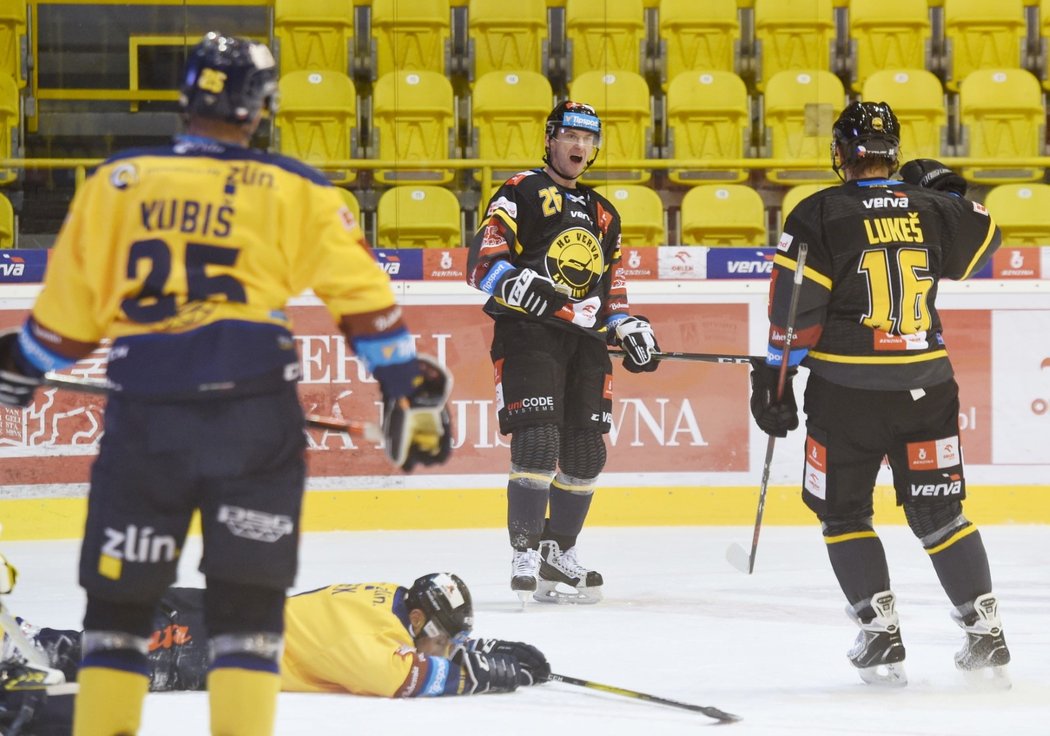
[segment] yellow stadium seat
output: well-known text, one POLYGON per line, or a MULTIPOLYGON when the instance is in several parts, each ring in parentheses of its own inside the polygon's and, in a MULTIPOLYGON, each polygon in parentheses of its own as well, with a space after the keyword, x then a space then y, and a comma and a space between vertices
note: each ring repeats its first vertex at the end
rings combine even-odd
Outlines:
POLYGON ((376 213, 378 246, 382 248, 452 248, 464 245, 461 233, 459 201, 452 192, 442 187, 429 185, 405 185, 389 189, 380 196, 376 213))
POLYGON ((353 55, 354 11, 352 0, 274 0, 274 30, 280 70, 283 75, 298 70, 327 70, 350 74, 353 55))
POLYGON ((957 150, 958 155, 997 159, 997 165, 982 167, 962 167, 959 173, 969 181, 992 184, 1039 180, 1043 178, 1044 169, 1026 165, 1026 158, 1043 155, 1044 145, 1045 114, 1040 83, 1031 73, 1022 69, 982 69, 970 73, 960 86, 959 99, 961 143, 957 150))
POLYGON ((617 210, 621 220, 621 245, 628 247, 660 246, 667 244, 667 235, 663 203, 658 193, 649 187, 638 185, 606 185, 597 187, 596 191, 607 198, 617 210))
POLYGON ((1022 66, 1026 25, 1023 0, 944 0, 943 13, 947 61, 945 76, 947 89, 956 91, 964 79, 974 70, 994 68, 1018 68, 1022 66))
POLYGON ((722 185, 711 185, 695 186, 684 195, 681 205, 682 245, 729 246, 765 246, 767 242, 767 230, 764 204, 760 195, 749 186, 736 184, 722 185))
POLYGON ((784 169, 772 168, 765 173, 771 182, 783 184, 820 181, 838 181, 830 166, 831 128, 845 104, 845 92, 841 81, 829 71, 817 70, 812 71, 785 71, 777 73, 769 80, 764 97, 764 114, 768 143, 769 156, 778 159, 827 159, 828 166, 817 169, 784 169))
POLYGON ((373 90, 373 132, 378 139, 377 151, 379 159, 400 162, 422 162, 421 168, 412 170, 376 170, 376 181, 388 184, 411 182, 444 184, 453 181, 454 171, 434 168, 425 162, 435 159, 453 158, 455 153, 455 116, 452 85, 444 75, 431 71, 397 71, 380 77, 373 90))
MULTIPOLYGON (((280 103, 275 121, 280 151, 314 165, 321 165, 327 162, 354 158, 356 147, 353 143, 356 132, 356 95, 354 85, 347 75, 334 71, 308 71, 300 70, 281 76, 279 83, 280 103)), ((335 183, 348 184, 357 178, 354 168, 324 170, 328 179, 335 183)))
POLYGON ((693 0, 659 0, 659 29, 664 85, 672 81, 683 71, 700 70, 704 71, 717 70, 731 72, 736 70, 736 57, 739 51, 741 32, 736 0, 707 0, 700 2, 693 0))
POLYGON ((396 70, 427 70, 444 74, 448 66, 451 50, 451 14, 449 0, 371 0, 371 21, 376 74, 379 78, 396 70))
MULTIPOLYGON (((16 85, 14 78, 6 75, 0 75, 0 158, 17 158, 22 154, 21 143, 20 93, 16 85)), ((11 183, 18 178, 18 171, 13 169, 0 169, 0 185, 11 183)))
POLYGON ((832 71, 832 51, 835 33, 834 13, 831 0, 755 0, 753 12, 756 47, 756 88, 761 91, 774 74, 787 70, 817 70, 832 71))
POLYGON ((0 249, 6 249, 15 247, 16 241, 16 221, 12 205, 9 199, 0 193, 0 249))
POLYGON ((869 76, 879 70, 892 69, 927 69, 930 61, 931 27, 928 8, 924 2, 913 0, 851 0, 849 7, 849 26, 852 67, 852 89, 859 92, 869 76))
POLYGON ((1039 15, 1038 34, 1040 41, 1038 56, 1039 66, 1039 73, 1043 81, 1043 87, 1050 90, 1050 0, 1040 0, 1038 11, 1039 15))
POLYGON ((361 218, 361 211, 359 202, 355 195, 350 190, 337 186, 337 190, 356 222, 364 229, 361 218))
POLYGON ((888 102, 898 119, 901 129, 901 161, 916 158, 939 158, 946 153, 947 115, 943 91, 940 80, 930 72, 923 69, 888 69, 873 73, 864 84, 862 96, 864 100, 888 102))
POLYGON ((571 60, 572 78, 576 78, 589 71, 628 71, 637 73, 641 72, 641 50, 645 34, 643 0, 565 0, 565 32, 571 60))
MULTIPOLYGON (((506 163, 492 170, 493 181, 500 182, 539 161, 543 148, 545 120, 553 104, 551 86, 546 77, 536 72, 523 71, 515 72, 494 71, 482 76, 475 84, 472 106, 476 156, 480 159, 490 159, 506 163)), ((475 177, 480 179, 480 171, 475 177)))
POLYGON ((783 228, 783 224, 787 217, 797 204, 807 197, 832 185, 826 184, 804 184, 791 187, 785 191, 781 204, 780 211, 780 227, 783 228))
POLYGON ((25 87, 27 78, 27 70, 29 55, 29 43, 27 35, 27 3, 23 0, 4 0, 0 5, 0 74, 12 76, 19 88, 25 87))
POLYGON ((1005 184, 994 187, 987 194, 984 203, 992 217, 1002 230, 1003 246, 1050 246, 1050 204, 1050 185, 1042 183, 1023 183, 1021 184, 1005 184))
POLYGON ((547 9, 545 0, 516 0, 513 5, 513 12, 508 12, 507 0, 469 0, 468 19, 470 54, 474 61, 473 69, 474 79, 479 79, 487 73, 493 71, 528 71, 544 74, 546 65, 548 31, 547 26, 547 9))
MULTIPOLYGON (((667 94, 668 141, 663 154, 664 158, 717 160, 743 158, 748 154, 751 122, 750 103, 745 85, 741 78, 729 71, 694 71, 681 72, 670 84, 667 94)), ((679 184, 709 183, 715 181, 730 183, 744 181, 749 173, 746 169, 706 168, 669 169, 669 180, 679 184)))
POLYGON ((602 146, 594 165, 585 176, 586 183, 624 182, 645 183, 651 178, 651 170, 644 169, 615 168, 619 161, 647 158, 651 148, 651 102, 648 85, 639 73, 627 71, 612 72, 592 71, 578 76, 570 86, 570 98, 578 102, 589 104, 594 107, 602 122, 602 146))

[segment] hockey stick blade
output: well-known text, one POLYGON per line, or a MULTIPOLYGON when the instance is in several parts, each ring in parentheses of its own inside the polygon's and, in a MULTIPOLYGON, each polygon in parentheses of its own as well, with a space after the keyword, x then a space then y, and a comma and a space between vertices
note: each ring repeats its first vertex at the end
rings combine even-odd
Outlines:
POLYGON ((740 716, 723 711, 715 707, 692 704, 661 697, 569 676, 552 673, 547 677, 547 681, 556 682, 587 688, 622 696, 699 713, 723 723, 731 723, 742 720, 740 716))
MULTIPOLYGON (((350 422, 340 419, 313 414, 305 414, 305 420, 308 427, 344 432, 353 437, 376 443, 384 441, 381 429, 375 424, 362 422, 350 422)), ((108 395, 112 390, 112 385, 104 379, 96 379, 48 372, 44 378, 45 385, 57 388, 95 395, 108 395)))
MULTIPOLYGON (((674 361, 703 362, 721 364, 750 364, 754 361, 764 361, 763 357, 757 356, 677 352, 660 352, 652 354, 654 359, 662 361, 674 361)), ((627 355, 626 351, 619 349, 609 349, 609 355, 613 357, 622 357, 627 355)))
POLYGON ((739 544, 734 542, 726 549, 726 559, 731 565, 742 573, 749 574, 753 571, 751 566, 752 560, 748 552, 739 544))

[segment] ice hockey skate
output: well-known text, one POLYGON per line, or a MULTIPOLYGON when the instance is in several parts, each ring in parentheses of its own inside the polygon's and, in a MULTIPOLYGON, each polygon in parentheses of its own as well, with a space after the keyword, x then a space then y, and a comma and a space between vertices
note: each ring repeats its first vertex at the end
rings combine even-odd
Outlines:
POLYGON ((539 552, 533 548, 524 550, 514 550, 512 562, 512 570, 511 589, 516 593, 523 605, 525 604, 529 595, 535 593, 537 589, 540 566, 541 562, 539 552))
POLYGON ((872 595, 870 604, 875 613, 873 618, 866 622, 862 620, 853 606, 847 606, 846 611, 861 629, 853 646, 847 653, 850 662, 858 669, 858 673, 864 682, 873 685, 887 687, 903 687, 908 683, 904 669, 905 649, 902 641, 898 616, 895 610, 895 596, 889 590, 872 595))
POLYGON ((996 598, 991 594, 985 594, 973 600, 973 612, 964 615, 956 609, 951 612, 952 619, 965 631, 966 640, 963 647, 955 655, 956 666, 971 684, 1003 689, 1011 688, 1011 683, 1006 667, 1011 658, 1003 633, 1001 620, 998 614, 996 598))
POLYGON ((601 574, 580 565, 577 559, 575 546, 563 552, 558 543, 552 540, 545 540, 540 543, 539 557, 541 561, 538 587, 533 597, 539 602, 554 603, 591 604, 599 602, 602 598, 601 588, 603 581, 601 574))

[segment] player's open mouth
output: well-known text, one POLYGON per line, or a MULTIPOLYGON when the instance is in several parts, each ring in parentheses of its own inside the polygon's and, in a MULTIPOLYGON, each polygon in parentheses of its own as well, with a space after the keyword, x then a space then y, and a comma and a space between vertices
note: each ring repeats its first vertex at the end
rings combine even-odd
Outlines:
POLYGON ((582 163, 584 160, 583 156, 577 155, 570 155, 570 160, 577 164, 582 163))

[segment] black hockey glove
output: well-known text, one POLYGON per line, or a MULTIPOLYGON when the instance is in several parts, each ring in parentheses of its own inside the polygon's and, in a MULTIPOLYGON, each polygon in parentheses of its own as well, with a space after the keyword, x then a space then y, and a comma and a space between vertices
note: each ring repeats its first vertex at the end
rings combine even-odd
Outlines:
POLYGON ((470 651, 460 646, 453 654, 452 661, 461 667, 462 677, 458 693, 466 695, 489 693, 513 692, 519 686, 520 678, 518 662, 512 657, 502 654, 487 654, 480 652, 470 651))
POLYGON ((787 433, 799 426, 798 412, 791 380, 798 370, 789 366, 785 382, 782 401, 776 401, 776 394, 780 368, 769 366, 763 361, 754 360, 752 364, 753 368, 751 375, 752 392, 750 400, 751 412, 758 426, 766 433, 778 437, 786 437, 787 433))
POLYGON ((452 378, 446 369, 429 356, 419 355, 417 359, 420 372, 415 388, 409 395, 385 402, 385 418, 383 430, 387 455, 394 464, 407 472, 411 471, 417 462, 425 465, 440 464, 446 462, 451 452, 451 423, 446 404, 452 388, 452 378))
POLYGON ((24 408, 32 403, 35 391, 42 383, 42 375, 29 375, 20 367, 17 358, 21 352, 17 344, 19 329, 13 329, 0 334, 0 403, 7 406, 24 408))
POLYGON ((904 164, 900 171, 901 177, 905 182, 939 191, 951 193, 961 197, 965 196, 968 186, 966 180, 943 164, 933 159, 915 159, 904 164))
POLYGON ((519 664, 519 675, 518 682, 519 686, 529 686, 542 683, 546 681, 551 672, 550 665, 542 652, 535 647, 526 643, 484 638, 470 641, 469 650, 490 654, 509 655, 519 664))
POLYGON ((646 317, 639 315, 629 317, 617 323, 614 329, 610 330, 608 336, 608 342, 614 346, 622 347, 626 353, 622 364, 625 369, 633 373, 651 372, 657 369, 659 361, 652 356, 660 351, 652 327, 646 317))
POLYGON ((559 290, 553 281, 528 268, 523 268, 510 271, 500 280, 495 293, 509 306, 516 307, 535 317, 543 318, 556 312, 569 301, 569 295, 563 291, 559 290))

